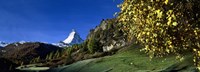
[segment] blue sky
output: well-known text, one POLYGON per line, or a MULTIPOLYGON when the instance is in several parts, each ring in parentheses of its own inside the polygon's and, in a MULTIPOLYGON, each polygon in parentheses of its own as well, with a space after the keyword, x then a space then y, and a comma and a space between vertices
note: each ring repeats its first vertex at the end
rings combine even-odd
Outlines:
POLYGON ((28 41, 37 41, 53 43, 54 42, 58 42, 65 39, 71 31, 72 29, 76 29, 76 31, 80 34, 83 39, 86 39, 86 37, 89 32, 89 30, 100 24, 100 23, 102 19, 113 18, 113 14, 116 12, 119 12, 119 8, 116 6, 122 2, 122 0, 0 0, 0 41, 10 42, 23 41, 21 40, 28 41))

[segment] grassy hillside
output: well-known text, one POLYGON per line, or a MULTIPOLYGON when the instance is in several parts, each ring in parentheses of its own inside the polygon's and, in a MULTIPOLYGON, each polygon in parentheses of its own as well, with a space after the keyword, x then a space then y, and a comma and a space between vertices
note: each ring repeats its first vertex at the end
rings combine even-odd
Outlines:
POLYGON ((181 63, 178 59, 177 61, 175 56, 168 56, 164 58, 153 58, 151 61, 150 59, 147 55, 140 51, 137 46, 133 45, 135 46, 127 47, 121 50, 114 55, 100 58, 90 59, 77 62, 73 64, 62 67, 51 69, 47 71, 56 72, 150 72, 159 72, 157 71, 169 72, 173 71, 178 72, 176 71, 185 72, 197 72, 197 71, 193 65, 192 58, 192 56, 190 55, 185 56, 185 58, 181 63))

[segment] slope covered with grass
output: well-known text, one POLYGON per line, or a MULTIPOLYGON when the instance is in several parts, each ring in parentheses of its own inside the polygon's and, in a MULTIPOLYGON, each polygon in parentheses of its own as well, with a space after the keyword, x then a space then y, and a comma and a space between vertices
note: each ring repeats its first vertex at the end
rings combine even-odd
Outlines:
POLYGON ((193 65, 192 58, 192 56, 190 55, 186 55, 184 60, 182 61, 176 60, 176 57, 172 55, 173 56, 167 56, 163 58, 154 58, 150 60, 150 58, 144 53, 139 51, 141 50, 135 45, 132 46, 124 48, 116 53, 115 55, 92 59, 85 60, 74 63, 73 64, 62 67, 51 69, 47 71, 56 72, 150 72, 161 72, 159 71, 168 72, 172 71, 189 72, 195 72, 197 71, 193 65))

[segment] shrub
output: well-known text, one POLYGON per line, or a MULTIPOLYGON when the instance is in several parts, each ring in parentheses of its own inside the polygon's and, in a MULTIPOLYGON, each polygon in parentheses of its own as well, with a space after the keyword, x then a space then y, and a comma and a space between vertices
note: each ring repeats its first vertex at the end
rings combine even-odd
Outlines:
POLYGON ((200 24, 200 0, 124 0, 124 3, 120 5, 121 9, 121 11, 118 18, 120 22, 124 25, 124 28, 129 30, 130 29, 129 33, 135 37, 141 44, 145 46, 143 50, 152 58, 153 56, 157 56, 162 57, 163 55, 167 55, 172 53, 177 55, 179 56, 183 54, 183 52, 191 50, 195 56, 194 57, 194 61, 197 66, 200 67, 200 28, 199 30, 200 24))
POLYGON ((88 41, 87 47, 89 52, 92 53, 99 51, 100 48, 99 43, 94 37, 93 35, 88 41))

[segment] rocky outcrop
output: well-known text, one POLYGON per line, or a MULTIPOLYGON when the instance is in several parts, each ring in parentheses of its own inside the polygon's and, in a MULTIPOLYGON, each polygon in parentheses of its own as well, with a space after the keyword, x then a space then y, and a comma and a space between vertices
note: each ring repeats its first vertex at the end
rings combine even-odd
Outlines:
POLYGON ((97 46, 101 46, 98 48, 102 48, 102 49, 104 52, 109 51, 113 49, 116 49, 126 45, 127 44, 126 35, 120 28, 121 27, 117 25, 118 21, 117 23, 116 19, 106 19, 108 20, 103 20, 99 26, 98 26, 94 29, 90 30, 90 34, 88 35, 87 39, 95 39, 95 41, 98 41, 99 45, 97 46))

